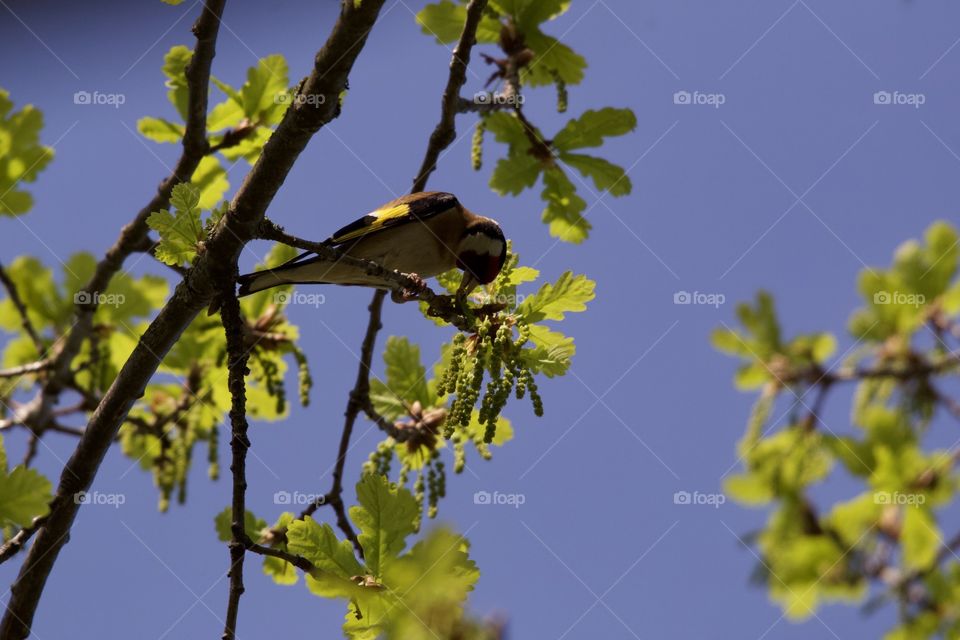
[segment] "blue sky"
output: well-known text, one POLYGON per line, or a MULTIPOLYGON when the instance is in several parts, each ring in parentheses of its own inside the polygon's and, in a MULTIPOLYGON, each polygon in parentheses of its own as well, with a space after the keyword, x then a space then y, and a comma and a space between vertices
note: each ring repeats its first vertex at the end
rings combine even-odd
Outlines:
MULTIPOLYGON (((547 28, 589 60, 586 81, 570 90, 570 115, 605 106, 631 107, 639 117, 636 132, 605 144, 602 155, 630 169, 634 193, 618 200, 582 190, 595 231, 584 246, 557 245, 540 222, 536 190, 502 200, 487 188, 495 147, 480 174, 469 169, 470 115, 457 121, 461 137, 444 158, 429 187, 456 192, 467 207, 500 220, 523 260, 551 279, 570 268, 598 281, 597 300, 564 325, 579 347, 571 375, 540 384, 547 416, 537 420, 523 402, 508 408, 517 438, 488 464, 471 460, 471 472, 450 480, 440 517, 468 534, 483 575, 470 604, 474 613, 506 615, 515 638, 737 637, 742 638, 874 637, 893 623, 893 611, 864 616, 856 608, 829 606, 804 625, 790 624, 747 579, 755 560, 737 539, 763 525, 764 511, 674 504, 675 491, 715 493, 736 464, 735 448, 753 398, 732 389, 734 362, 710 350, 709 331, 733 320, 733 304, 764 288, 774 291, 787 332, 833 330, 840 339, 840 354, 851 345, 845 321, 858 304, 854 276, 866 265, 886 265, 895 247, 939 219, 955 220, 960 190, 959 6, 942 2, 787 0, 716 3, 703 0, 576 0, 568 14, 547 28), (525 495, 520 507, 474 505, 473 493, 486 490, 525 495), (722 306, 675 305, 678 291, 722 294, 722 306), (924 96, 922 106, 874 104, 877 91, 924 96), (679 90, 709 101, 724 104, 674 104, 679 90)), ((180 150, 139 139, 134 124, 142 115, 172 116, 160 70, 163 53, 173 44, 188 44, 197 6, 109 2, 67 5, 7 1, 0 10, 0 41, 8 62, 1 83, 18 105, 33 103, 45 113, 44 142, 56 146, 56 159, 31 188, 37 204, 27 217, 0 220, 0 257, 33 254, 51 265, 80 249, 101 254, 150 195, 180 150), (124 94, 121 107, 73 104, 76 91, 124 94)), ((34 627, 37 638, 211 637, 220 632, 226 600, 227 549, 215 539, 211 518, 229 502, 229 481, 209 482, 201 465, 193 470, 188 503, 159 515, 151 479, 115 450, 107 456, 93 489, 127 496, 123 507, 84 507, 52 575, 34 627)), ((342 116, 313 138, 268 213, 297 235, 320 239, 342 224, 407 190, 438 114, 450 54, 421 33, 412 18, 423 2, 388 0, 382 17, 357 63, 342 116)), ((317 379, 311 406, 282 423, 253 425, 248 504, 260 517, 275 518, 275 491, 325 491, 364 324, 367 291, 329 288, 325 306, 292 308, 317 379)), ((335 3, 227 3, 213 74, 236 85, 259 56, 283 52, 295 79, 306 74, 336 15, 335 3)), ((303 587, 278 587, 260 573, 252 558, 240 616, 240 638, 296 633, 335 637, 344 606, 312 597, 303 587)), ((449 334, 424 321, 413 305, 387 307, 384 335, 409 335, 431 359, 449 334)), ((526 110, 548 136, 563 124, 550 89, 528 93, 526 110)), ((35 464, 56 479, 75 441, 50 433, 35 464)), ((353 479, 379 434, 363 422, 347 465, 353 479)), ((840 393, 824 416, 835 433, 849 431, 847 395, 840 393)), ((856 486, 840 477, 817 493, 824 502, 853 496, 856 486)), ((476 62, 464 92, 479 90, 489 71, 476 62)), ((242 268, 251 266, 269 247, 257 242, 244 254, 242 268)), ((0 586, 9 584, 19 563, 0 566, 0 586)), ((134 273, 167 273, 144 260, 131 267, 134 273)), ((952 441, 954 425, 937 424, 933 436, 952 441)), ((248 168, 240 163, 229 172, 235 188, 248 168)), ((8 444, 15 459, 25 444, 11 435, 8 444)))

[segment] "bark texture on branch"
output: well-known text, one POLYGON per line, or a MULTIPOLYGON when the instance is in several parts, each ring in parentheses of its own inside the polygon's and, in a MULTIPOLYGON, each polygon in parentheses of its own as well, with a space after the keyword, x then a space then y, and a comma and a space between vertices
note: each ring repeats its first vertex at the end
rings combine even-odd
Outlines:
MULTIPOLYGON (((231 202, 231 206, 207 244, 206 249, 151 324, 92 415, 86 429, 63 472, 48 517, 38 532, 14 585, 0 629, 0 640, 19 640, 29 636, 34 615, 48 577, 62 547, 66 543, 79 506, 74 500, 75 493, 90 488, 107 450, 135 400, 140 397, 162 359, 200 310, 206 307, 229 276, 244 245, 252 238, 267 208, 294 163, 315 132, 339 114, 339 95, 345 89, 348 75, 382 7, 384 0, 365 0, 357 7, 353 1, 342 2, 340 15, 328 39, 316 57, 313 69, 300 88, 302 94, 324 95, 324 100, 295 100, 231 202)), ((191 67, 208 57, 211 61, 224 0, 207 0, 194 30, 199 40, 191 67)), ((131 232, 129 242, 118 242, 95 272, 93 291, 103 291, 125 257, 123 249, 130 245, 143 246, 143 237, 131 232)), ((129 225, 120 236, 122 241, 132 229, 129 225)), ((85 322, 92 322, 92 309, 85 322)), ((204 66, 209 79, 209 61, 204 66)))

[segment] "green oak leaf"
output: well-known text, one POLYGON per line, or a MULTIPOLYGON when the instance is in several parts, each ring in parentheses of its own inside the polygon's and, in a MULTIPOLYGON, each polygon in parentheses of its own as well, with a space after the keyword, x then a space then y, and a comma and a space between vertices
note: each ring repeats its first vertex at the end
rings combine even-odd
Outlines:
POLYGON ((419 346, 410 342, 404 337, 391 336, 387 341, 383 356, 386 367, 386 382, 376 379, 371 381, 371 398, 380 413, 391 419, 407 414, 410 406, 418 400, 425 409, 434 405, 437 399, 428 386, 425 367, 421 363, 419 346))
MULTIPOLYGON (((264 573, 272 578, 276 584, 289 585, 296 584, 298 577, 296 567, 292 564, 282 559, 271 556, 264 556, 263 567, 264 573)), ((276 523, 270 528, 275 531, 282 531, 286 530, 296 517, 292 512, 284 512, 280 516, 276 523)), ((289 551, 288 544, 284 542, 279 545, 280 550, 289 551)))
POLYGON ((200 197, 197 206, 201 209, 212 209, 219 203, 230 186, 226 176, 226 172, 220 164, 217 158, 213 156, 205 156, 200 162, 190 182, 200 190, 200 197))
POLYGON ((147 117, 137 120, 137 130, 145 137, 159 143, 179 143, 182 139, 186 128, 182 125, 170 122, 161 118, 147 117))
MULTIPOLYGON (((229 542, 233 540, 232 527, 232 507, 228 507, 215 516, 215 528, 219 540, 223 542, 229 542)), ((252 540, 256 542, 262 537, 263 530, 267 528, 267 521, 257 517, 247 509, 244 514, 244 527, 246 535, 252 540)))
MULTIPOLYGON (((416 16, 416 20, 424 34, 434 37, 439 44, 446 44, 456 42, 460 37, 466 18, 466 6, 449 0, 442 0, 439 2, 426 5, 416 16)), ((486 14, 482 18, 477 30, 476 37, 478 43, 493 43, 497 42, 501 28, 500 22, 486 14)))
POLYGON ((584 77, 584 71, 587 66, 586 59, 562 42, 552 36, 546 34, 535 28, 524 31, 526 45, 534 52, 535 56, 531 63, 521 70, 521 81, 531 86, 543 86, 553 84, 555 80, 554 73, 568 85, 575 85, 581 83, 584 77))
POLYGON ((491 175, 489 183, 490 188, 500 195, 518 195, 524 190, 534 185, 545 167, 544 163, 529 153, 523 152, 512 152, 503 158, 499 159, 491 175))
POLYGON ((353 581, 355 577, 365 575, 364 569, 357 560, 350 542, 346 540, 339 540, 329 524, 317 524, 311 517, 289 522, 286 534, 288 551, 306 559, 312 563, 315 569, 306 579, 308 589, 317 596, 331 598, 347 598, 352 600, 363 598, 365 590, 353 581))
POLYGON ((554 284, 544 283, 536 294, 525 299, 518 309, 521 316, 531 323, 543 320, 563 320, 567 312, 583 312, 586 308, 586 303, 594 299, 595 295, 595 283, 583 275, 574 275, 570 270, 562 274, 554 284))
POLYGON ((566 164, 575 168, 584 176, 592 179, 597 190, 601 192, 607 192, 616 197, 627 195, 632 191, 632 183, 623 168, 604 159, 589 155, 561 152, 560 159, 566 164))
POLYGON ((184 45, 176 45, 169 50, 165 56, 162 71, 167 78, 166 85, 169 89, 168 98, 177 110, 182 120, 186 121, 188 114, 189 90, 185 74, 186 67, 192 58, 193 51, 184 45))
POLYGON ((418 505, 412 494, 406 489, 392 484, 384 476, 366 474, 356 486, 358 505, 351 507, 349 515, 360 530, 358 537, 364 552, 364 559, 370 573, 377 577, 382 576, 384 571, 405 547, 407 537, 415 531, 418 512, 418 505))
POLYGON ((553 146, 562 151, 590 147, 597 147, 602 145, 605 137, 621 136, 634 130, 637 123, 636 117, 631 109, 607 107, 599 110, 587 110, 578 118, 572 119, 557 133, 552 142, 553 146))
POLYGON ((35 470, 18 465, 8 472, 6 454, 2 438, 0 438, 0 484, 0 527, 7 527, 13 525, 22 527, 31 524, 34 518, 48 514, 49 503, 52 499, 52 485, 48 479, 35 470))

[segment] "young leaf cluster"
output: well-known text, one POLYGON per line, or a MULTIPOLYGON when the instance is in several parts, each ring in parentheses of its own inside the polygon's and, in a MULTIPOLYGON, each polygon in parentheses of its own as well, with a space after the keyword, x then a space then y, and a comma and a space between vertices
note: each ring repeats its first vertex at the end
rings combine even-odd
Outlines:
MULTIPOLYGON (((557 88, 557 112, 564 113, 568 107, 568 87, 583 81, 586 60, 566 45, 542 31, 542 26, 564 14, 570 6, 569 0, 491 0, 477 32, 479 44, 498 44, 505 57, 484 56, 497 70, 487 84, 499 78, 505 84, 502 93, 477 95, 474 106, 482 115, 473 135, 472 164, 476 170, 482 166, 484 132, 492 133, 496 141, 506 145, 506 155, 499 159, 490 178, 490 187, 499 194, 515 196, 542 181, 541 199, 545 204, 541 217, 553 236, 567 242, 580 243, 588 237, 591 225, 583 216, 588 206, 569 177, 573 171, 581 173, 580 185, 589 190, 589 179, 598 193, 618 197, 631 193, 632 185, 623 168, 601 157, 584 153, 583 149, 602 146, 605 138, 621 136, 636 129, 636 118, 630 109, 609 107, 583 112, 579 117, 570 119, 552 138, 548 138, 525 116, 522 86, 535 87, 552 84, 557 88)), ((457 40, 466 16, 465 2, 443 1, 426 6, 416 17, 424 32, 445 45, 457 40)))
POLYGON ((861 273, 858 285, 864 304, 851 318, 848 330, 858 346, 844 362, 826 366, 837 345, 832 335, 819 333, 784 339, 771 296, 761 293, 754 304, 737 309, 742 329, 721 328, 713 334, 714 346, 744 361, 734 380, 740 389, 762 389, 738 449, 745 470, 726 479, 725 491, 742 504, 773 507, 766 525, 756 538, 763 565, 762 576, 772 597, 792 619, 813 616, 821 602, 863 602, 873 593, 872 608, 889 601, 897 602, 902 619, 886 638, 955 637, 960 629, 960 564, 944 547, 956 544, 940 511, 956 502, 960 481, 955 466, 960 449, 936 447, 935 417, 960 418, 957 401, 945 390, 960 370, 960 294, 958 234, 950 224, 939 222, 928 228, 924 240, 903 243, 888 269, 868 268, 861 273), (823 421, 823 405, 831 388, 852 385, 851 430, 840 429, 823 421), (811 495, 818 486, 839 473, 855 481, 852 495, 831 505, 820 505, 811 495), (790 408, 774 419, 778 399, 782 397, 790 408))
POLYGON ((25 213, 32 208, 33 200, 31 194, 23 189, 24 184, 34 182, 39 174, 53 158, 54 150, 39 143, 39 134, 43 124, 43 117, 40 111, 32 105, 27 105, 15 112, 8 92, 0 88, 0 215, 16 216, 25 213))
MULTIPOLYGON (((200 189, 200 208, 209 209, 220 201, 230 185, 216 152, 232 165, 242 159, 253 165, 275 126, 279 123, 292 100, 288 82, 288 67, 283 55, 275 54, 260 59, 255 66, 248 68, 245 83, 238 89, 216 78, 211 81, 225 96, 224 100, 214 105, 208 114, 206 124, 209 152, 202 159, 190 181, 200 189)), ((180 143, 186 131, 189 92, 185 71, 193 56, 193 51, 181 44, 171 48, 165 56, 162 70, 166 78, 167 96, 179 116, 180 123, 157 117, 143 117, 137 123, 138 132, 156 143, 180 143)))

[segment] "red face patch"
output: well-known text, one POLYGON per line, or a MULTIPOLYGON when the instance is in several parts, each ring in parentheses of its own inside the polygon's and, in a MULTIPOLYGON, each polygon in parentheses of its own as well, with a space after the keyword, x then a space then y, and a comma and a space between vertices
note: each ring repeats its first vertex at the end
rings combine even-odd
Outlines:
POLYGON ((487 284, 493 281, 499 273, 502 267, 503 260, 502 256, 495 256, 488 254, 480 254, 470 251, 466 251, 459 256, 457 262, 457 266, 461 269, 470 273, 482 284, 487 284))

